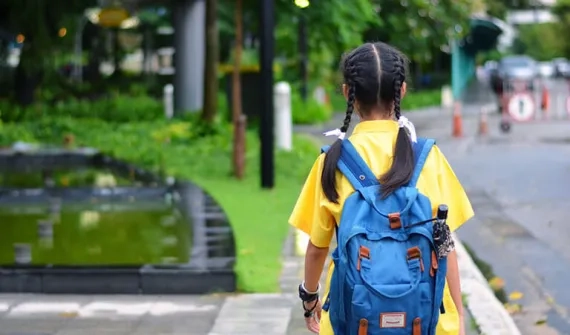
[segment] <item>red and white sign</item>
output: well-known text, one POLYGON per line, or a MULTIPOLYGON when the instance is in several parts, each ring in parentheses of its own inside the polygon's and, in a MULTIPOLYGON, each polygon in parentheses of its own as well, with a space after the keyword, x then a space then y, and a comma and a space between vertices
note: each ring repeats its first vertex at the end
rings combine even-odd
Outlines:
POLYGON ((531 120, 533 118, 535 111, 535 104, 533 99, 531 95, 526 93, 516 93, 509 98, 507 110, 510 116, 516 121, 522 122, 531 120))

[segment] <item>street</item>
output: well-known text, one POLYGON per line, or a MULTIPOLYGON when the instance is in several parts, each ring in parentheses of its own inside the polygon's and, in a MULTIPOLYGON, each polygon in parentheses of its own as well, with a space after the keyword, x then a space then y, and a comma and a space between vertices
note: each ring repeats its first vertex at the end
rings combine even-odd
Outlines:
MULTIPOLYGON (((504 280, 507 293, 518 291, 523 294, 522 300, 512 302, 521 304, 522 311, 513 316, 523 335, 570 334, 570 292, 567 288, 567 281, 570 276, 570 250, 567 246, 570 235, 570 227, 567 223, 568 203, 570 199, 570 189, 566 186, 570 181, 570 121, 560 102, 566 99, 568 90, 566 83, 558 80, 548 80, 547 85, 551 94, 551 103, 559 101, 558 109, 554 104, 550 121, 534 121, 527 123, 514 123, 510 134, 502 134, 499 130, 500 117, 496 112, 489 116, 489 135, 484 138, 473 136, 477 130, 479 122, 476 108, 465 108, 464 124, 465 138, 451 141, 438 141, 465 187, 475 208, 476 217, 458 231, 458 235, 465 244, 472 248, 478 257, 491 265, 496 275, 504 280)), ((473 97, 472 102, 489 101, 489 96, 473 97)))
MULTIPOLYGON (((570 276, 570 252, 567 248, 570 227, 566 223, 568 201, 570 197, 570 191, 565 185, 569 180, 570 165, 568 159, 570 152, 567 130, 570 125, 563 122, 526 125, 515 124, 512 136, 495 136, 485 141, 476 141, 459 151, 444 147, 455 170, 463 182, 475 206, 476 218, 459 231, 460 238, 475 251, 478 257, 491 264, 497 276, 505 280, 507 292, 519 291, 524 294, 521 302, 523 313, 514 316, 524 334, 570 334, 570 323, 566 313, 570 305, 570 291, 566 290, 567 280, 570 276), (544 320, 546 324, 534 326, 544 320)), ((491 122, 490 129, 495 131, 497 122, 491 122)))

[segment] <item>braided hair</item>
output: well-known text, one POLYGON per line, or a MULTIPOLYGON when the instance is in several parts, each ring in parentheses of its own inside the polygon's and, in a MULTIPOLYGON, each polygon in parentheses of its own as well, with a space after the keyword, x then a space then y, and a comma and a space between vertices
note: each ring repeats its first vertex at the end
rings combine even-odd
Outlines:
MULTIPOLYGON (((404 127, 400 127, 397 136, 394 157, 392 164, 388 171, 379 178, 381 184, 383 197, 386 197, 400 187, 408 183, 412 177, 414 165, 414 158, 412 145, 409 135, 404 127)), ((403 57, 400 53, 394 52, 393 80, 393 90, 394 94, 393 105, 394 116, 397 121, 401 116, 401 92, 406 73, 405 61, 403 57)))
MULTIPOLYGON (((347 103, 346 114, 340 130, 343 134, 348 131, 356 102, 358 100, 359 114, 364 115, 377 106, 381 106, 393 111, 393 115, 397 121, 401 115, 400 105, 402 84, 405 82, 407 61, 404 55, 394 48, 384 43, 366 43, 346 54, 341 63, 341 69, 347 90, 347 103)), ((414 159, 411 141, 405 129, 400 127, 397 137, 393 162, 390 168, 380 179, 382 195, 387 196, 401 186, 409 182, 413 173, 414 159)), ((341 153, 342 138, 334 142, 326 153, 321 180, 322 190, 329 201, 337 203, 339 197, 336 187, 336 172, 341 153)))

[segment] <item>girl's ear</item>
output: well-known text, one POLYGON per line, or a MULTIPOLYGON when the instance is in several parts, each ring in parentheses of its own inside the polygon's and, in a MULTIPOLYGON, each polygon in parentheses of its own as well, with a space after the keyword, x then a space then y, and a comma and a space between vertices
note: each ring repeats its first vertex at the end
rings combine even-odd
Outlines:
POLYGON ((401 93, 400 97, 402 98, 406 95, 407 89, 407 83, 405 82, 403 82, 401 89, 401 93))
POLYGON ((346 84, 342 84, 342 89, 343 95, 346 101, 348 100, 348 86, 346 84))

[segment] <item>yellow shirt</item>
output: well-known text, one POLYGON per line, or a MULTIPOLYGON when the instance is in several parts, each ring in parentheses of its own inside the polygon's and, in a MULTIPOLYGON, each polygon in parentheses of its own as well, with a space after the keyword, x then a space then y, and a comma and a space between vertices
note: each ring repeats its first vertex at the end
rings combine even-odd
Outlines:
MULTIPOLYGON (((336 182, 339 199, 338 205, 327 200, 321 188, 321 177, 324 160, 324 154, 319 156, 310 172, 288 223, 310 235, 311 242, 318 247, 328 247, 335 232, 335 225, 339 223, 344 201, 355 191, 347 179, 337 170, 336 182)), ((473 210, 465 192, 446 159, 438 147, 434 146, 429 154, 417 183, 418 190, 430 199, 435 216, 438 204, 445 204, 449 206, 448 223, 453 232, 474 215, 473 210)), ((391 165, 397 133, 399 129, 396 121, 365 121, 358 124, 350 137, 350 141, 374 173, 379 176, 386 172, 391 165)), ((436 335, 456 335, 459 331, 459 316, 448 287, 446 283, 444 295, 444 305, 446 312, 440 316, 436 335)), ((320 328, 320 335, 334 335, 327 312, 323 311, 320 328)), ((328 292, 334 265, 331 261, 326 281, 324 301, 328 292)))

